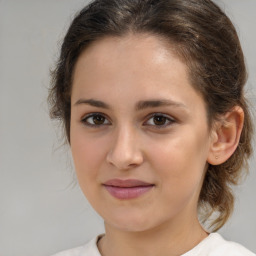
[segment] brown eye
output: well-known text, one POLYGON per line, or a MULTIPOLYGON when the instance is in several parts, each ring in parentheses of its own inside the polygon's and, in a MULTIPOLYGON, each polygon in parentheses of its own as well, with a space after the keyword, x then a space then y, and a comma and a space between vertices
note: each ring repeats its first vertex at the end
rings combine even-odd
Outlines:
POLYGON ((175 123, 176 123, 175 119, 168 115, 160 113, 154 113, 156 114, 152 114, 151 117, 143 124, 145 125, 157 128, 164 128, 169 126, 175 123))
POLYGON ((86 116, 86 117, 82 119, 82 123, 83 123, 88 126, 96 126, 109 125, 110 123, 106 117, 104 115, 96 113, 92 113, 94 114, 90 114, 86 116))
POLYGON ((153 119, 154 124, 157 125, 165 125, 167 120, 168 119, 164 116, 154 116, 153 119))
POLYGON ((92 117, 94 125, 95 124, 96 125, 100 125, 104 124, 105 120, 105 117, 104 117, 100 115, 96 115, 92 117))

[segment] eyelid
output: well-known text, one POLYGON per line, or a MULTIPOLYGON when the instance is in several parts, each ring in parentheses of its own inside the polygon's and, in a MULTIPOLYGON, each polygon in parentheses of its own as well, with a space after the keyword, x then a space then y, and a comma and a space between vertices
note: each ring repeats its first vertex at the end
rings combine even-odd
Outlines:
POLYGON ((89 113, 85 115, 81 118, 81 122, 86 126, 93 127, 100 127, 104 126, 109 125, 111 124, 110 119, 108 116, 100 112, 93 112, 89 113), (107 119, 108 123, 106 125, 105 123, 97 125, 98 124, 92 124, 86 121, 88 120, 88 119, 92 117, 96 116, 98 115, 104 117, 106 121, 107 119))
POLYGON ((144 126, 147 125, 155 128, 158 129, 164 128, 169 126, 175 123, 177 123, 177 120, 171 116, 170 115, 159 112, 155 113, 153 113, 149 115, 148 115, 146 120, 143 124, 144 126), (157 125, 151 124, 147 124, 148 121, 153 118, 155 117, 158 116, 165 117, 168 121, 168 123, 163 125, 157 125))
MULTIPOLYGON (((162 129, 171 125, 178 122, 177 121, 174 117, 173 117, 168 114, 166 114, 159 112, 155 112, 157 113, 152 113, 148 115, 147 114, 146 121, 143 122, 143 126, 149 126, 153 128, 160 129, 162 129), (158 116, 163 117, 167 120, 166 124, 161 125, 153 124, 148 124, 149 120, 158 116)), ((81 118, 81 122, 86 126, 93 127, 100 127, 108 125, 111 125, 111 121, 109 117, 105 114, 101 112, 92 112, 85 115, 81 118), (88 122, 87 120, 92 117, 96 116, 98 115, 104 117, 105 119, 103 124, 93 124, 88 122), (107 123, 104 122, 107 121, 107 123)))

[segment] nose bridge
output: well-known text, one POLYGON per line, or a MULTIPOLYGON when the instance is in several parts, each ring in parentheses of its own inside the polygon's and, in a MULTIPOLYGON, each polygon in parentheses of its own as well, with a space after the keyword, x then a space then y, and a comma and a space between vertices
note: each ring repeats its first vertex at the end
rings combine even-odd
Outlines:
POLYGON ((135 166, 141 164, 143 160, 143 156, 142 155, 140 142, 137 129, 134 127, 130 125, 123 125, 121 126, 116 128, 114 132, 113 141, 112 146, 111 144, 110 150, 107 157, 108 162, 114 165, 119 169, 127 169, 133 166, 135 166))

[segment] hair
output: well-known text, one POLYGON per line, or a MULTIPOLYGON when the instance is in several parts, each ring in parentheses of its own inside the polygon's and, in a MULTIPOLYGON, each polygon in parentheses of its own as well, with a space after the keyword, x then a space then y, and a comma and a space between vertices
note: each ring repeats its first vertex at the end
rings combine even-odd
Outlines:
POLYGON ((202 95, 206 105, 209 124, 209 128, 222 115, 228 112, 235 106, 240 106, 244 112, 244 124, 238 147, 230 158, 222 164, 215 166, 209 164, 202 187, 198 203, 199 217, 202 223, 208 220, 210 216, 215 216, 210 222, 211 229, 215 231, 224 225, 232 213, 234 205, 234 197, 231 187, 239 182, 242 175, 246 172, 248 165, 247 161, 252 152, 251 141, 253 128, 250 115, 244 94, 244 86, 247 79, 247 75, 244 58, 238 36, 232 22, 216 4, 209 0, 97 0, 92 2, 78 13, 72 22, 64 39, 58 63, 52 73, 52 81, 48 99, 51 117, 60 120, 63 125, 67 141, 70 142, 70 113, 71 109, 70 100, 74 68, 80 54, 90 45, 94 42, 108 36, 122 37, 130 33, 139 34, 145 33, 163 38, 173 47, 180 58, 187 66, 192 86, 202 95))

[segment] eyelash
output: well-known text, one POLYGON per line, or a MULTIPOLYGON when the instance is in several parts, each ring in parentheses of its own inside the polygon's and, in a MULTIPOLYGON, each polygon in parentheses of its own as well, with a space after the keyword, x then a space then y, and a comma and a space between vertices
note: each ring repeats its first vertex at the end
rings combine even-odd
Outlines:
MULTIPOLYGON (((148 126, 153 127, 157 129, 162 129, 167 127, 171 125, 176 122, 176 120, 168 115, 161 113, 155 113, 148 116, 146 121, 144 123, 143 121, 143 126, 148 126), (154 118, 164 118, 164 124, 160 124, 158 125, 154 123, 154 118), (151 125, 150 123, 149 123, 151 119, 152 119, 151 125)), ((82 118, 81 122, 85 125, 91 127, 99 128, 103 126, 110 125, 111 125, 111 123, 105 115, 101 113, 91 113, 82 118), (92 121, 91 124, 88 120, 91 118, 97 118, 97 117, 102 119, 103 117, 103 122, 102 124, 98 124, 92 123, 96 120, 92 120, 92 121)))
POLYGON ((81 122, 85 125, 91 127, 95 127, 97 128, 103 126, 112 124, 108 120, 108 119, 104 114, 100 113, 91 113, 82 118, 81 122), (89 119, 91 118, 95 118, 97 117, 104 118, 104 123, 102 124, 97 124, 88 122, 89 119), (105 123, 106 120, 108 123, 105 123))
MULTIPOLYGON (((142 124, 144 125, 148 125, 157 129, 162 129, 167 127, 175 123, 176 121, 176 120, 168 115, 161 113, 155 113, 148 116, 147 121, 142 124), (152 118, 152 120, 157 117, 164 118, 164 124, 155 125, 157 124, 153 123, 155 124, 147 124, 152 118)), ((154 122, 153 120, 152 122, 154 122)))

